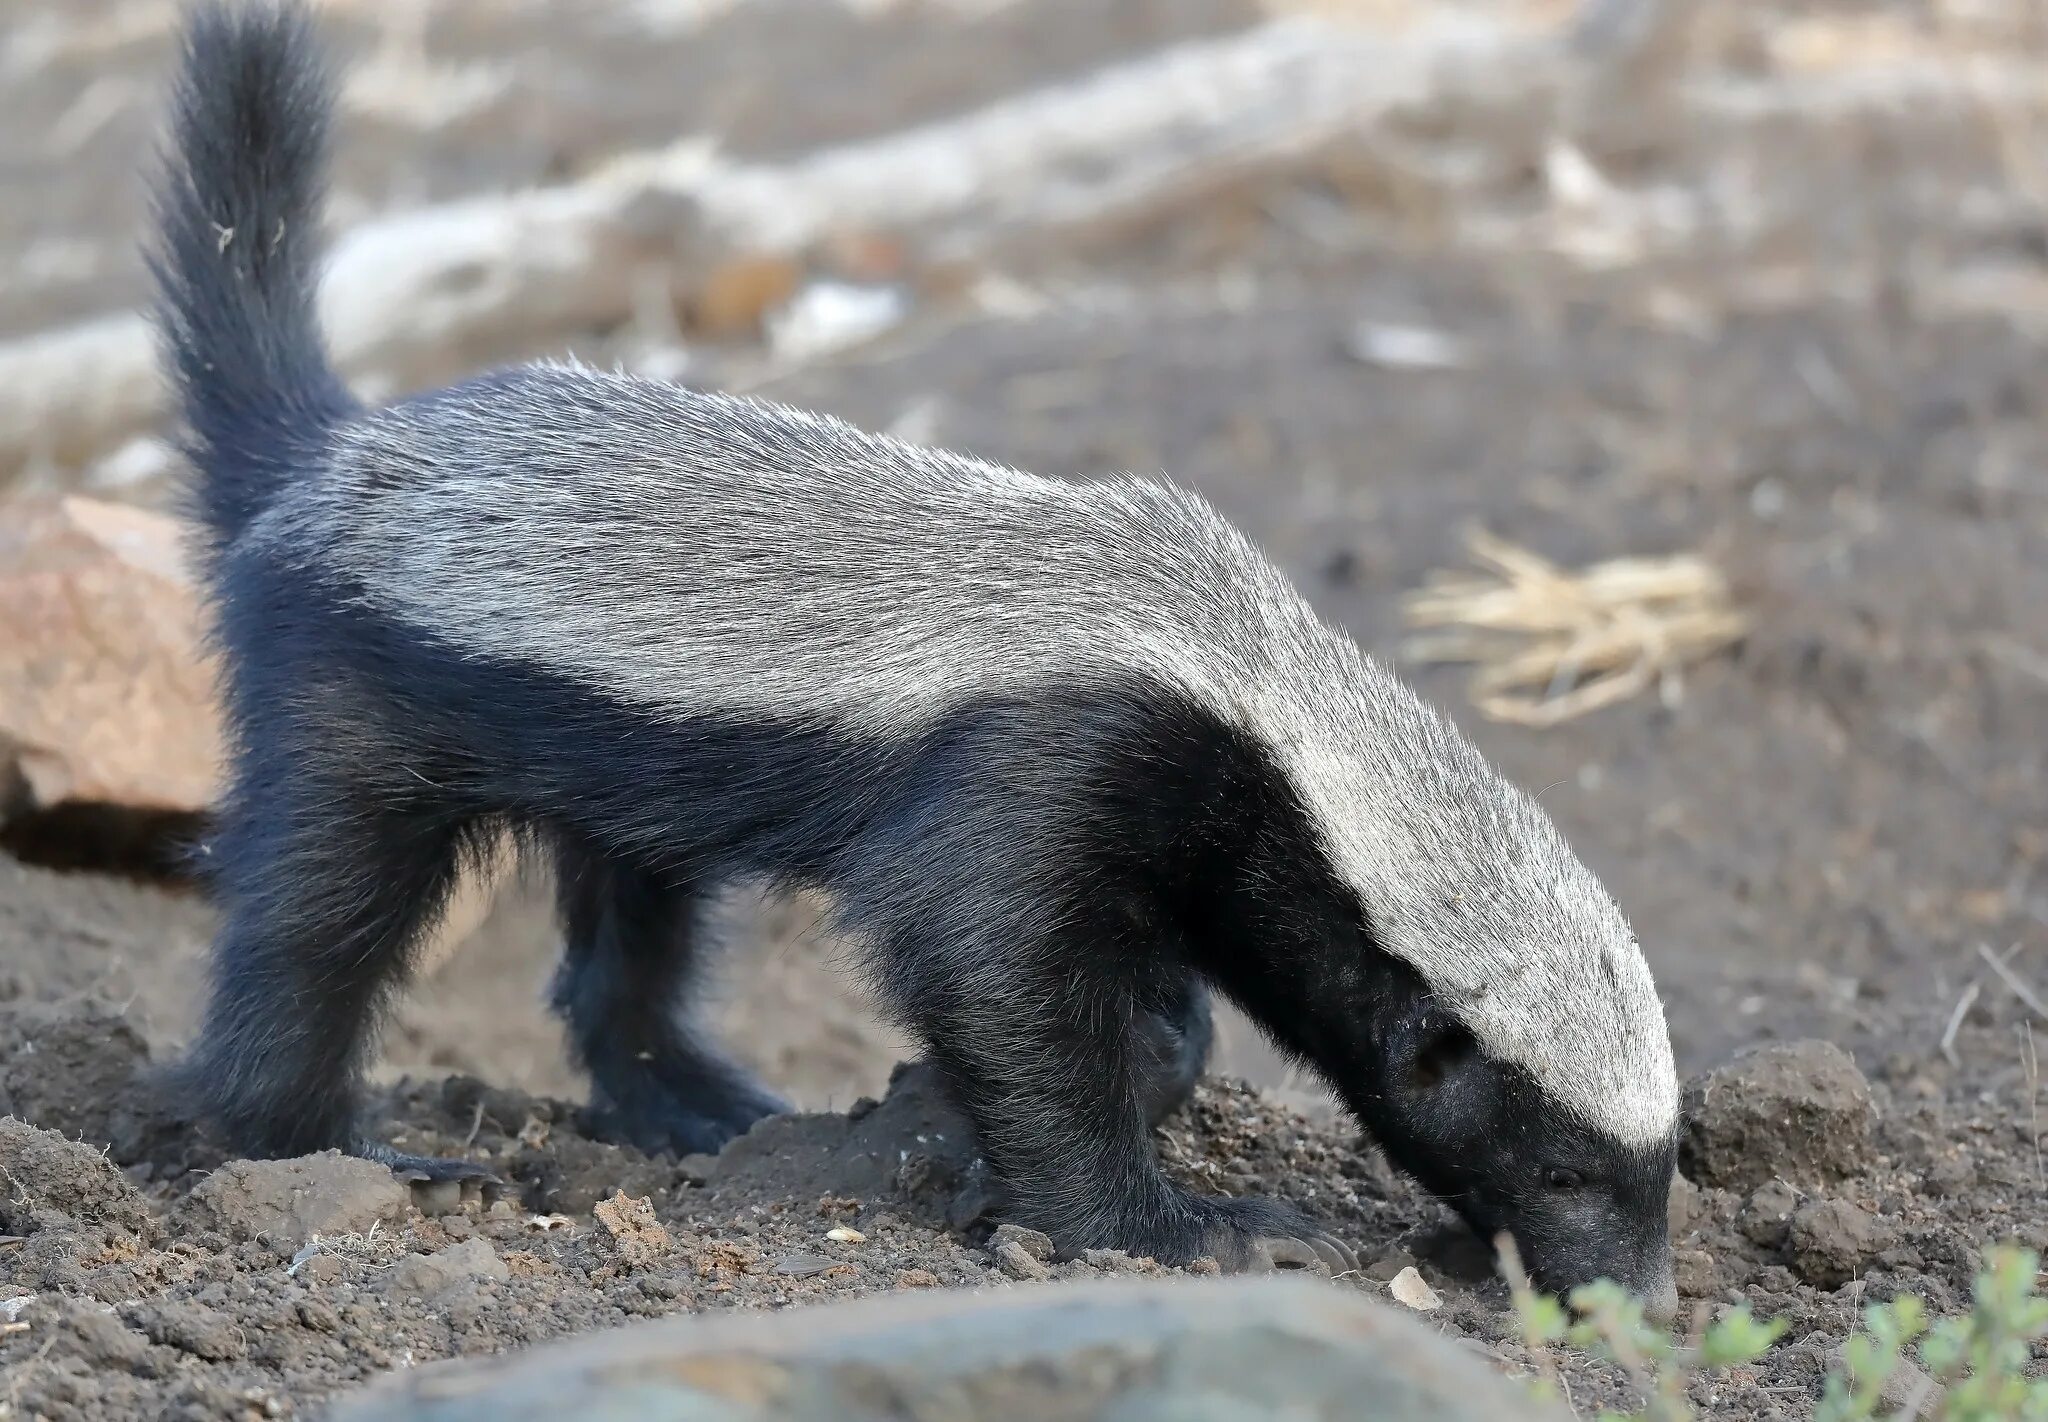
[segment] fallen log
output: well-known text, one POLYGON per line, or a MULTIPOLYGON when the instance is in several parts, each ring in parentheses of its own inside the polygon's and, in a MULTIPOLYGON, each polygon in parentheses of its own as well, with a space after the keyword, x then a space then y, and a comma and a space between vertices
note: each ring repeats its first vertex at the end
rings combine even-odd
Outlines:
MULTIPOLYGON (((926 258, 958 258, 1020 228, 1036 231, 1127 216, 1375 124, 1442 111, 1487 116, 1492 131, 1534 142, 1557 107, 1559 87, 1617 61, 1611 12, 1644 0, 1595 0, 1587 23, 1561 32, 1515 26, 1477 13, 1446 10, 1392 33, 1292 16, 1223 38, 1188 43, 944 121, 773 166, 732 161, 696 139, 619 158, 572 184, 445 203, 382 217, 342 234, 334 249, 320 300, 338 364, 349 377, 405 388, 434 382, 632 316, 653 270, 679 295, 724 260, 764 252, 794 252, 845 231, 890 231, 926 258)), ((0 344, 0 482, 32 469, 76 470, 157 422, 166 406, 149 332, 141 317, 123 314, 0 344)))

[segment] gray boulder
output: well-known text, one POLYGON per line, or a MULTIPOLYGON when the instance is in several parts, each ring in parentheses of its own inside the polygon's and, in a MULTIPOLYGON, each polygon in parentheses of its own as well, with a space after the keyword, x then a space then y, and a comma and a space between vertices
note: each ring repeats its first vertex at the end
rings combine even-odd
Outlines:
POLYGON ((1470 1349, 1352 1290, 1315 1280, 1271 1276, 1066 1283, 1031 1288, 900 1295, 779 1313, 684 1317, 607 1331, 513 1355, 452 1361, 394 1375, 338 1405, 332 1422, 734 1422, 865 1422, 938 1415, 980 1422, 1031 1422, 1059 1418, 1130 1422, 1262 1422, 1274 1416, 1407 1422, 1490 1422, 1552 1415, 1470 1349))

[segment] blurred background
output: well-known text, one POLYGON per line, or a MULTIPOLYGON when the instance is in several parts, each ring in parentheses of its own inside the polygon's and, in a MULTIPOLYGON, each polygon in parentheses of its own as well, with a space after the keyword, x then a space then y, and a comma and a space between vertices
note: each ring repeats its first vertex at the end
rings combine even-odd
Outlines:
MULTIPOLYGON (((1659 976, 1685 1068, 1760 1037, 1811 1032, 1942 1071, 1955 1020, 2019 1027, 2027 984, 2048 984, 2048 360, 2048 7, 2029 0, 1593 0, 326 0, 323 23, 348 61, 331 208, 335 260, 325 299, 339 357, 360 390, 388 396, 526 355, 557 354, 789 401, 1046 474, 1163 473, 1201 489, 1279 558, 1323 611, 1417 679, 1547 806, 1624 903, 1659 976)), ((0 846, 0 998, 30 1004, 111 995, 164 1043, 189 1030, 210 913, 165 855, 203 816, 218 758, 198 612, 164 511, 174 469, 139 302, 143 188, 176 8, 162 0, 0 0, 0 846)), ((464 1072, 552 1093, 577 1090, 538 998, 554 951, 544 883, 521 882, 461 904, 391 1033, 387 1071, 464 1072)), ((854 995, 811 906, 739 901, 724 1006, 735 1046, 810 1105, 876 1092, 904 1044, 854 995)), ((1312 1091, 1231 1022, 1222 1064, 1309 1101, 1312 1091)))

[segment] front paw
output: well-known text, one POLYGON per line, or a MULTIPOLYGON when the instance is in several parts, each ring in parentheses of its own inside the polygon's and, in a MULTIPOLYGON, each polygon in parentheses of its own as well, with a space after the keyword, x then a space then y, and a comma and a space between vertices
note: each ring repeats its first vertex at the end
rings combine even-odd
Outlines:
POLYGON ((423 1156, 402 1152, 380 1142, 359 1139, 350 1147, 349 1154, 386 1166, 402 1180, 414 1185, 454 1184, 489 1192, 505 1188, 506 1182, 496 1173, 482 1164, 464 1159, 423 1156))
POLYGON ((1215 1259, 1224 1273, 1260 1273, 1301 1270, 1334 1276, 1357 1271, 1359 1261, 1351 1248, 1293 1208, 1267 1200, 1199 1197, 1192 1202, 1201 1221, 1200 1251, 1215 1259))
POLYGON ((591 1138, 638 1149, 649 1156, 702 1154, 715 1155, 744 1129, 735 1123, 711 1118, 679 1106, 673 1100, 650 1095, 627 1104, 596 1095, 580 1114, 578 1124, 591 1138))

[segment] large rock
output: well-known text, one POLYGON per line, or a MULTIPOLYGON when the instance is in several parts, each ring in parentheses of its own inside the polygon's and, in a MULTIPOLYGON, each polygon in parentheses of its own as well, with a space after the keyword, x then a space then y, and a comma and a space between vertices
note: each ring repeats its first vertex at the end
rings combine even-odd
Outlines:
POLYGON ((222 755, 212 667, 203 649, 201 608, 182 556, 180 525, 161 515, 121 504, 73 497, 15 501, 0 519, 0 767, 11 784, 0 804, 0 821, 72 805, 117 806, 131 811, 191 815, 203 811, 213 795, 222 755))
MULTIPOLYGON (((214 661, 206 646, 202 598, 185 559, 183 526, 173 518, 129 505, 80 497, 14 499, 0 509, 0 836, 23 857, 65 868, 123 868, 177 874, 179 845, 195 837, 218 788, 224 751, 214 661)), ((478 873, 465 874, 422 954, 429 971, 444 961, 482 923, 512 857, 502 840, 478 873)))
POLYGON ((901 1295, 783 1313, 685 1317, 600 1333, 520 1354, 432 1365, 392 1376, 336 1408, 335 1422, 705 1422, 872 1422, 909 1417, 960 1417, 982 1422, 1033 1422, 1054 1417, 1146 1422, 1365 1417, 1381 1422, 1493 1422, 1554 1416, 1468 1350, 1356 1292, 1305 1279, 1239 1277, 1207 1280, 1083 1281, 1028 1289, 901 1295))
POLYGON ((1870 1162, 1873 1108, 1869 1085, 1847 1052, 1827 1041, 1801 1041, 1756 1047, 1688 1083, 1685 1094, 1686 1131, 1680 1158, 1687 1175, 1698 1183, 1747 1192, 1777 1177, 1811 1188, 1859 1174, 1870 1162))

